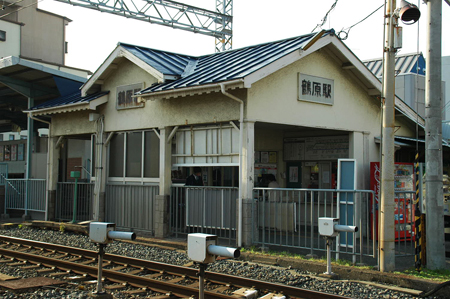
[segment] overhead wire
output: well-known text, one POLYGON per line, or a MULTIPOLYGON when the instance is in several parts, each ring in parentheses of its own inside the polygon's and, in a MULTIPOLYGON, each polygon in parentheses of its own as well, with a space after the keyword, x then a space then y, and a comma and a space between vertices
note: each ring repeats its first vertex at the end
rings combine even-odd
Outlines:
POLYGON ((338 1, 339 0, 336 0, 332 5, 328 11, 325 15, 323 19, 321 20, 322 22, 321 24, 317 24, 316 27, 310 32, 314 32, 317 28, 321 28, 326 22, 329 14, 335 7, 338 1))
POLYGON ((3 0, 2 8, 1 9, 3 10, 8 7, 12 6, 20 2, 24 1, 25 0, 20 0, 13 2, 12 2, 9 4, 5 6, 5 1, 3 0))
MULTIPOLYGON (((19 11, 21 10, 37 4, 38 3, 43 1, 44 0, 39 0, 37 1, 36 1, 26 6, 21 7, 6 14, 2 15, 0 15, 0 19, 4 17, 19 11)), ((21 1, 14 2, 13 4, 23 1, 24 0, 19 0, 21 1)), ((13 5, 11 4, 12 5, 7 5, 9 6, 13 5)))
POLYGON ((346 40, 351 29, 355 26, 359 24, 364 21, 371 16, 380 9, 385 6, 384 2, 381 6, 376 9, 371 13, 364 18, 358 22, 349 27, 341 29, 337 34, 340 39, 342 40, 346 40), (345 34, 345 36, 341 36, 341 34, 345 34))

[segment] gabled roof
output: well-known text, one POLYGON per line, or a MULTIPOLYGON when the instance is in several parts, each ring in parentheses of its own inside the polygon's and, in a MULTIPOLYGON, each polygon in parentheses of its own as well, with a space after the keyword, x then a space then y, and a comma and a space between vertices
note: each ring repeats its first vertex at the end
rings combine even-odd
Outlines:
MULTIPOLYGON (((410 54, 405 54, 396 56, 395 69, 397 75, 414 74, 425 75, 425 69, 426 65, 425 60, 422 53, 412 53, 410 54)), ((383 61, 381 57, 377 59, 367 60, 363 62, 373 74, 379 78, 383 77, 382 76, 383 68, 383 61)))
MULTIPOLYGON (((172 82, 166 82, 143 90, 138 94, 145 94, 160 91, 173 90, 179 88, 183 88, 233 80, 241 79, 264 67, 288 54, 303 48, 313 39, 316 33, 309 34, 279 41, 267 43, 203 56, 196 58, 191 57, 188 66, 181 75, 181 78, 172 82)), ((323 34, 326 35, 334 31, 328 31, 323 34)))
POLYGON ((152 49, 119 42, 115 49, 95 72, 82 88, 82 95, 86 95, 91 87, 97 83, 101 84, 111 71, 115 69, 116 65, 122 58, 126 58, 156 78, 159 84, 141 91, 142 94, 176 89, 202 85, 214 82, 222 82, 244 77, 297 50, 306 48, 308 44, 314 42, 321 37, 334 33, 334 29, 317 33, 312 33, 297 37, 234 50, 197 57, 152 49))
POLYGON ((159 72, 165 75, 181 76, 187 66, 191 60, 195 60, 196 58, 186 55, 179 54, 147 48, 123 43, 119 43, 119 45, 128 51, 141 60, 154 68, 159 72))
MULTIPOLYGON (((115 71, 122 60, 127 59, 157 79, 157 83, 135 94, 144 100, 173 98, 215 92, 228 89, 241 88, 250 88, 252 84, 297 61, 319 50, 325 52, 340 65, 344 72, 371 96, 380 96, 381 88, 381 82, 334 33, 334 30, 324 30, 318 33, 312 33, 296 37, 198 57, 157 50, 121 43, 116 48, 82 87, 81 96, 86 96, 94 84, 102 84, 108 77, 110 73, 115 71)), ((406 103, 396 98, 396 109, 414 121, 418 118, 416 114, 406 103)), ((424 120, 419 117, 419 123, 423 124, 424 120)))

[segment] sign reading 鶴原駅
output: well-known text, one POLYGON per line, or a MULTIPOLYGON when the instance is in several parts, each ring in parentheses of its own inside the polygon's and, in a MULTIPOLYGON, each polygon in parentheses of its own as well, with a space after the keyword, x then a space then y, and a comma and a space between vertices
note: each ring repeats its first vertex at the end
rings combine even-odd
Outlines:
POLYGON ((141 90, 143 87, 143 83, 139 83, 135 84, 131 84, 129 85, 119 86, 117 88, 117 98, 116 107, 118 110, 123 109, 134 108, 143 107, 144 105, 143 103, 139 102, 137 97, 134 97, 134 94, 141 90))
POLYGON ((298 100, 318 103, 330 105, 334 105, 334 80, 325 78, 308 75, 300 73, 298 75, 298 100))

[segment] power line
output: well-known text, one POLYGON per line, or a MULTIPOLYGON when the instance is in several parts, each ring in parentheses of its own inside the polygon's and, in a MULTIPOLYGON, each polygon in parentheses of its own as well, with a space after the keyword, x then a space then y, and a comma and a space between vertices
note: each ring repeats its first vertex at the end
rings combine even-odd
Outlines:
POLYGON ((8 7, 12 6, 20 2, 25 1, 23 0, 19 0, 15 2, 13 2, 5 6, 4 1, 3 2, 1 9, 2 10, 3 10, 8 7))
MULTIPOLYGON (((37 1, 32 3, 26 6, 21 7, 17 9, 6 14, 0 16, 0 19, 13 13, 17 12, 21 10, 37 4, 38 3, 43 1, 44 0, 39 0, 37 1)), ((24 0, 19 0, 21 1, 14 2, 17 3, 22 1, 24 0)))
POLYGON ((386 4, 383 4, 375 10, 364 18, 358 22, 351 26, 346 28, 344 28, 340 31, 337 33, 338 37, 342 40, 346 40, 351 29, 355 26, 359 24, 364 21, 371 16, 385 5, 386 4), (340 35, 342 34, 343 36, 340 35), (345 37, 344 35, 345 33, 345 37))
POLYGON ((321 24, 317 24, 316 27, 310 32, 314 32, 317 28, 321 28, 325 23, 327 19, 329 14, 335 7, 338 1, 339 0, 336 0, 334 3, 325 15, 323 19, 321 20, 322 22, 321 24))

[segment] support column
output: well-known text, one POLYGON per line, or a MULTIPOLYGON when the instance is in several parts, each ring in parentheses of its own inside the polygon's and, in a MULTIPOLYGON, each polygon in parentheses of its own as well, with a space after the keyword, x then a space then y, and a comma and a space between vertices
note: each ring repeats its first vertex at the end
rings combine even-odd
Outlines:
MULTIPOLYGON (((351 132, 349 135, 349 158, 356 159, 356 184, 355 188, 360 190, 364 190, 364 176, 365 178, 364 165, 365 160, 364 157, 364 134, 361 132, 351 132)), ((355 196, 354 210, 355 216, 355 224, 353 225, 359 226, 361 218, 365 213, 361 213, 362 209, 362 200, 361 196, 355 196)))
POLYGON ((254 180, 254 159, 255 123, 245 121, 241 127, 243 131, 244 137, 242 148, 242 169, 240 170, 242 173, 241 177, 242 199, 242 246, 248 246, 252 244, 256 235, 256 222, 253 216, 253 206, 254 200, 253 196, 254 180))
POLYGON ((47 173, 47 214, 46 221, 53 221, 56 217, 56 195, 58 176, 59 165, 60 149, 57 145, 58 137, 49 136, 48 143, 48 150, 47 173))
POLYGON ((98 141, 98 145, 97 149, 101 150, 101 158, 100 160, 102 164, 98 165, 97 172, 101 172, 101 176, 99 189, 98 200, 98 221, 106 221, 106 209, 105 205, 106 199, 106 184, 108 176, 106 170, 108 148, 105 144, 107 138, 106 134, 100 134, 102 140, 98 141))
POLYGON ((155 209, 153 217, 155 237, 160 238, 167 237, 170 233, 169 217, 170 213, 169 209, 171 185, 171 152, 172 140, 167 140, 174 127, 165 127, 160 129, 160 172, 159 195, 156 196, 155 209))
MULTIPOLYGON (((29 179, 31 178, 32 162, 33 145, 34 135, 34 120, 29 117, 27 119, 27 153, 26 172, 25 176, 26 180, 26 192, 24 208, 25 210, 23 217, 22 215, 23 220, 28 220, 32 218, 28 214, 28 203, 30 199, 31 194, 29 192, 30 188, 29 179)), ((34 106, 34 98, 29 96, 28 101, 28 109, 34 106)))
POLYGON ((394 12, 396 8, 396 0, 388 0, 386 4, 385 29, 384 59, 383 72, 383 113, 382 154, 381 169, 382 167, 381 178, 381 197, 379 209, 380 229, 379 233, 380 261, 380 272, 395 271, 395 236, 394 209, 395 205, 394 196, 394 156, 395 150, 394 146, 395 118, 395 56, 396 50, 394 47, 394 27, 397 20, 394 16, 394 12))
POLYGON ((360 132, 351 132, 349 135, 349 158, 356 159, 357 165, 357 184, 356 188, 362 190, 360 189, 364 189, 364 179, 365 175, 364 170, 365 164, 364 166, 365 161, 364 152, 364 133, 360 132))
POLYGON ((426 220, 426 247, 427 267, 432 270, 445 268, 445 252, 443 202, 443 172, 442 149, 442 112, 441 71, 442 21, 442 0, 434 0, 432 1, 427 1, 428 13, 428 34, 429 42, 427 46, 426 69, 426 92, 425 96, 426 136, 426 210, 427 216, 426 220))

